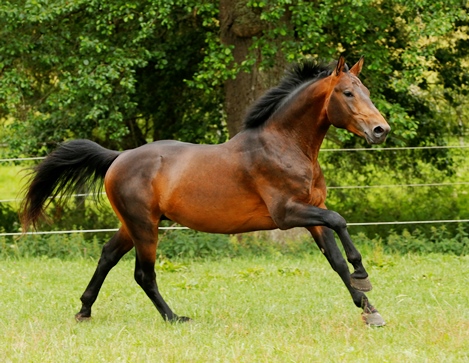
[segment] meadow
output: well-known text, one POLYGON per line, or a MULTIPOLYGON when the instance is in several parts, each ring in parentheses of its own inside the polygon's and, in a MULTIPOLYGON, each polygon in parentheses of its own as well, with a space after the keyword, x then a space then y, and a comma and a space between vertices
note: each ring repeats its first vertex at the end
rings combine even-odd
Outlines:
POLYGON ((78 323, 73 319, 80 306, 79 298, 93 273, 96 259, 11 258, 0 260, 0 357, 5 362, 469 362, 469 257, 437 254, 419 255, 386 254, 377 247, 365 249, 363 257, 375 289, 367 294, 388 323, 384 328, 370 328, 362 322, 360 314, 339 278, 319 253, 301 256, 275 256, 163 261, 157 267, 159 285, 163 295, 177 314, 191 316, 191 323, 170 324, 163 321, 149 300, 133 280, 133 260, 123 260, 110 273, 95 304, 91 321, 78 323))

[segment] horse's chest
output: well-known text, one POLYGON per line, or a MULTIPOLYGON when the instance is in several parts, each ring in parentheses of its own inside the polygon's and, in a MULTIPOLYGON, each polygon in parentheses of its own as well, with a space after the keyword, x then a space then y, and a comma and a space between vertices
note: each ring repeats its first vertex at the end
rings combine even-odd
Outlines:
POLYGON ((312 167, 314 168, 304 168, 293 176, 290 176, 290 185, 291 191, 295 198, 296 199, 305 203, 317 206, 324 204, 326 197, 326 187, 323 175, 320 169, 312 167))

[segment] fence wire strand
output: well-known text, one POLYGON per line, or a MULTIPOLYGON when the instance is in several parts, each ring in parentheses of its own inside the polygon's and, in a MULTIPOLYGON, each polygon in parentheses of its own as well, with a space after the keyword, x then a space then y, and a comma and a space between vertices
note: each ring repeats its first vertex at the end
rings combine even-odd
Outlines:
MULTIPOLYGON (((469 185, 469 182, 453 182, 449 183, 426 183, 418 184, 420 183, 402 184, 394 184, 372 185, 366 185, 332 186, 327 186, 327 190, 346 189, 362 189, 385 188, 392 188, 421 187, 441 187, 454 186, 469 185)), ((96 193, 82 193, 78 194, 71 194, 70 197, 93 197, 97 195, 96 193)), ((8 203, 17 202, 22 200, 22 198, 12 198, 0 200, 0 203, 8 203)), ((98 194, 101 195, 106 195, 105 191, 98 194)), ((62 197, 59 194, 58 198, 62 197)))
MULTIPOLYGON (((416 221, 399 221, 377 222, 367 222, 347 223, 347 226, 360 226, 383 225, 401 225, 424 224, 468 223, 469 219, 461 219, 457 220, 438 220, 416 221)), ((117 228, 113 228, 109 229, 98 229, 76 230, 50 231, 46 231, 24 232, 0 233, 0 237, 9 236, 37 235, 67 234, 86 233, 93 233, 116 232, 120 229, 117 228)), ((179 226, 174 226, 170 227, 159 227, 159 230, 189 230, 189 227, 179 226)))

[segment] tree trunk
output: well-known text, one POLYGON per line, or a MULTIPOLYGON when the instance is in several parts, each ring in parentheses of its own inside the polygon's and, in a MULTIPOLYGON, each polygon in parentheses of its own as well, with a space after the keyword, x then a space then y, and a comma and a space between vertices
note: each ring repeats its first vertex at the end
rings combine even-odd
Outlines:
MULTIPOLYGON (((282 52, 277 52, 271 68, 259 70, 259 66, 262 60, 262 54, 260 49, 251 50, 254 36, 260 36, 270 25, 260 19, 260 14, 255 13, 251 8, 247 6, 248 0, 220 0, 220 13, 221 41, 227 45, 234 45, 234 60, 238 65, 247 58, 255 57, 256 61, 249 73, 241 72, 233 79, 225 82, 225 109, 227 116, 227 124, 230 137, 232 137, 241 130, 245 114, 248 107, 268 89, 277 85, 284 72, 286 64, 285 58, 282 52)), ((281 21, 288 21, 287 18, 281 21)))

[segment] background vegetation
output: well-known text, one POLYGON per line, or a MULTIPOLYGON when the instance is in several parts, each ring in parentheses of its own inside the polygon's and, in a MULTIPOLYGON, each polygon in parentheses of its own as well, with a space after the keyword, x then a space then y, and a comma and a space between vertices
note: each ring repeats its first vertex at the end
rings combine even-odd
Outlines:
MULTIPOLYGON (((343 53, 352 63, 365 54, 366 64, 362 77, 373 93, 373 99, 392 124, 393 132, 387 145, 425 145, 444 144, 465 134, 467 78, 468 22, 466 3, 454 0, 442 2, 422 1, 417 2, 361 0, 311 2, 299 0, 248 1, 142 0, 85 1, 81 0, 22 0, 0 4, 0 19, 3 37, 0 41, 0 113, 7 128, 3 136, 11 155, 41 155, 56 147, 58 143, 71 138, 90 138, 108 147, 125 149, 163 138, 174 138, 197 142, 220 142, 238 131, 244 109, 266 88, 277 83, 287 64, 308 57, 329 61, 343 53), (249 87, 258 90, 248 99, 233 98, 232 85, 242 89, 248 81, 243 76, 251 73, 249 87), (241 114, 224 112, 235 100, 242 109, 241 114)), ((333 132, 328 138, 341 146, 365 145, 363 141, 348 134, 333 132)), ((451 166, 445 152, 432 151, 422 156, 440 169, 451 166)))
MULTIPOLYGON (((132 0, 20 0, 1 2, 0 7, 0 113, 2 154, 6 157, 43 156, 63 141, 75 138, 89 138, 107 147, 122 150, 165 138, 204 143, 223 142, 238 131, 246 108, 267 88, 276 84, 289 63, 308 57, 329 62, 343 53, 351 64, 364 54, 366 61, 361 78, 371 91, 373 100, 392 126, 392 132, 384 147, 411 147, 439 145, 467 146, 469 21, 467 3, 460 1, 347 0, 314 2, 299 0, 132 0)), ((323 152, 320 159, 330 188, 328 207, 338 211, 350 222, 465 219, 469 218, 467 149, 438 149, 368 152, 323 152), (448 186, 339 189, 344 186, 414 185, 452 183, 448 186)), ((87 228, 116 228, 116 221, 108 207, 98 207, 93 201, 76 198, 68 207, 51 209, 55 229, 87 228)), ((351 227, 353 234, 365 233, 368 239, 380 238, 386 241, 390 233, 404 234, 404 230, 430 238, 437 227, 439 234, 460 235, 469 231, 468 223, 444 226, 381 226, 351 227)), ((0 198, 11 199, 19 195, 18 166, 2 163, 0 176, 5 193, 0 198)), ((324 148, 369 148, 364 141, 346 132, 330 130, 324 148)), ((16 204, 0 203, 0 227, 7 232, 17 232, 16 204)), ((88 240, 105 239, 105 235, 87 235, 88 240)))

